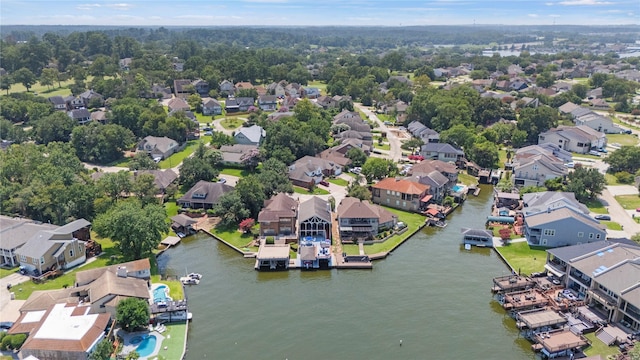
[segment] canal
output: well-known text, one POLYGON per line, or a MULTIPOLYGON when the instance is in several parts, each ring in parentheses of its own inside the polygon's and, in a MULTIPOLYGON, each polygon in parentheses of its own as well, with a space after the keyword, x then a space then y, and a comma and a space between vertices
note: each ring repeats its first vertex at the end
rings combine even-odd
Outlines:
POLYGON ((426 228, 406 242, 386 259, 375 262, 373 270, 339 270, 308 272, 295 271, 271 273, 258 272, 253 269, 254 259, 246 259, 214 239, 201 235, 193 236, 159 257, 161 273, 180 276, 187 271, 203 273, 201 285, 186 288, 190 309, 194 317, 189 329, 187 359, 362 359, 534 359, 529 342, 518 336, 515 323, 492 298, 490 291, 493 277, 507 274, 508 270, 495 253, 488 249, 464 250, 461 246, 460 227, 483 227, 491 205, 491 187, 484 187, 479 197, 471 197, 449 217, 447 228, 426 228))

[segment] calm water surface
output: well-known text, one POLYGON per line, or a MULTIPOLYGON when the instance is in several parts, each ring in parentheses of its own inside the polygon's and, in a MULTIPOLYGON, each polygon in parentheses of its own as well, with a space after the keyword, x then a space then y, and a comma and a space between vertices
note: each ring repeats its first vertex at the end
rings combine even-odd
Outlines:
POLYGON ((461 246, 460 227, 482 227, 490 208, 491 188, 485 186, 479 198, 470 197, 463 207, 450 216, 446 229, 429 228, 411 238, 386 259, 374 263, 374 270, 339 270, 308 272, 294 271, 271 273, 258 272, 253 269, 254 259, 246 259, 215 240, 197 235, 159 257, 161 271, 169 275, 181 275, 186 271, 203 273, 201 285, 186 288, 190 310, 195 316, 189 327, 187 359, 366 359, 535 359, 528 342, 519 336, 514 322, 490 296, 491 278, 509 272, 494 252, 487 249, 464 250, 461 246))

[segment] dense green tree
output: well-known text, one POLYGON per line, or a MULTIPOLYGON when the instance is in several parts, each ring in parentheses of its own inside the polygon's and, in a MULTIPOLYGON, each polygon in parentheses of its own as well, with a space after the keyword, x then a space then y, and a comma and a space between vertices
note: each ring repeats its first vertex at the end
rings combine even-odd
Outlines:
POLYGON ((145 152, 137 152, 131 160, 130 159, 129 166, 129 170, 155 170, 159 168, 158 164, 145 152))
POLYGON ((155 184, 155 177, 151 174, 146 173, 142 174, 137 174, 134 179, 132 184, 131 189, 133 193, 139 199, 143 206, 153 203, 158 203, 158 199, 155 197, 159 190, 155 184))
POLYGON ((27 133, 21 126, 16 126, 10 121, 1 117, 0 118, 0 139, 11 141, 15 143, 21 143, 27 139, 27 133))
POLYGON ((260 171, 256 176, 264 188, 265 197, 268 198, 280 192, 293 193, 293 186, 288 176, 288 168, 284 163, 275 158, 270 158, 263 162, 260 171))
POLYGON ((250 175, 240 179, 236 185, 235 190, 244 205, 249 210, 251 218, 256 218, 260 210, 262 209, 264 202, 267 198, 265 195, 265 190, 264 186, 260 180, 256 175, 250 175))
POLYGON ((97 345, 94 350, 94 351, 89 354, 89 360, 110 360, 111 355, 114 351, 113 344, 108 338, 103 338, 97 345))
POLYGON ((198 157, 191 157, 183 160, 182 166, 180 167, 179 182, 183 187, 183 189, 187 190, 201 180, 212 181, 219 175, 219 171, 208 163, 206 160, 198 157))
POLYGON ((120 170, 122 171, 105 173, 97 180, 97 189, 110 198, 115 202, 124 197, 128 196, 132 189, 131 175, 128 171, 120 170))
POLYGON ((537 143, 538 137, 539 134, 548 130, 553 127, 557 126, 558 116, 557 110, 546 106, 542 106, 535 108, 524 108, 521 110, 517 125, 518 129, 527 132, 527 141, 531 143, 537 143))
POLYGON ((368 187, 360 185, 355 181, 352 181, 347 188, 347 196, 357 198, 361 200, 371 200, 372 196, 371 191, 369 191, 368 187))
POLYGON ((6 95, 9 95, 9 91, 11 87, 14 83, 14 81, 12 77, 8 75, 2 75, 4 76, 0 76, 0 89, 6 91, 6 95))
POLYGON ((157 204, 150 204, 143 207, 141 203, 135 199, 129 199, 126 201, 121 201, 117 203, 105 213, 98 215, 93 223, 93 228, 100 237, 112 238, 125 261, 137 260, 147 257, 152 254, 152 251, 157 248, 163 236, 169 229, 166 220, 166 214, 164 208, 157 204))
POLYGON ((213 131, 210 144, 215 148, 220 148, 220 146, 225 145, 231 145, 235 143, 235 139, 231 136, 224 133, 220 131, 213 131))
POLYGON ((586 97, 588 91, 588 87, 587 85, 578 83, 571 86, 571 92, 581 99, 587 98, 586 97))
POLYGON ((95 163, 108 163, 116 160, 122 158, 124 150, 130 148, 134 142, 134 136, 131 131, 119 125, 113 124, 103 125, 95 122, 87 125, 75 127, 72 133, 72 143, 79 158, 83 161, 95 163))
POLYGON ((78 124, 76 121, 63 112, 56 112, 39 120, 36 124, 34 131, 35 140, 39 143, 47 144, 47 143, 55 141, 66 142, 70 141, 70 137, 74 127, 78 124))
POLYGON ((495 168, 498 166, 499 156, 498 148, 495 143, 491 142, 487 140, 475 142, 471 147, 469 152, 467 152, 470 159, 483 168, 495 168))
POLYGON ((567 185, 566 190, 575 194, 577 200, 583 203, 594 199, 601 194, 606 184, 605 176, 599 172, 598 169, 592 168, 588 168, 580 166, 575 168, 574 171, 569 173, 567 177, 567 185))
POLYGON ((364 151, 361 148, 357 147, 353 147, 346 152, 345 156, 351 160, 351 165, 357 167, 361 167, 366 161, 368 157, 364 151))
POLYGON ((146 328, 149 323, 150 317, 149 307, 145 299, 132 298, 121 299, 116 308, 116 319, 118 323, 125 331, 130 332, 140 329, 146 328))
POLYGON ((609 154, 603 161, 609 165, 608 173, 613 173, 611 174, 623 171, 634 174, 640 169, 640 147, 634 146, 622 146, 621 148, 609 154))
POLYGON ((26 68, 22 68, 11 74, 16 83, 21 83, 29 92, 32 85, 34 85, 37 81, 36 77, 32 71, 26 68))
POLYGON ((592 74, 590 78, 589 79, 589 85, 593 88, 597 88, 602 87, 605 82, 610 78, 608 74, 596 72, 596 73, 592 74))
POLYGON ((220 226, 226 228, 230 228, 238 225, 240 221, 249 217, 251 212, 246 208, 238 194, 234 191, 222 195, 219 199, 217 203, 212 210, 214 215, 220 217, 220 226))
POLYGON ((549 71, 544 71, 536 77, 536 84, 538 87, 547 88, 551 86, 555 83, 555 76, 549 71))
POLYGON ((372 182, 373 180, 380 179, 391 176, 394 176, 397 172, 397 168, 395 164, 392 160, 374 157, 369 157, 366 161, 362 167, 361 173, 365 176, 368 182, 372 182))
POLYGON ((461 125, 455 125, 449 129, 441 132, 440 137, 441 142, 445 142, 460 148, 467 150, 471 149, 472 145, 476 142, 476 130, 472 128, 461 125))
POLYGON ((42 70, 41 75, 39 80, 40 84, 48 87, 48 89, 51 89, 51 86, 55 84, 55 82, 57 82, 59 74, 58 70, 54 68, 46 68, 42 70))

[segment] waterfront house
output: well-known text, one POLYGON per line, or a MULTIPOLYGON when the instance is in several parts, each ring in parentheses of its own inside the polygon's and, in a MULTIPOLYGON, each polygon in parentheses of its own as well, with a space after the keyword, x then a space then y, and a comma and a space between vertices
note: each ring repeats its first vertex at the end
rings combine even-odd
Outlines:
POLYGON ((54 269, 60 270, 64 269, 68 269, 83 263, 86 261, 85 247, 86 241, 90 240, 90 229, 91 223, 84 219, 79 219, 57 228, 49 230, 40 230, 32 236, 20 247, 14 252, 17 258, 21 267, 37 274, 43 274, 47 271, 54 269))
POLYGON ((585 154, 589 152, 593 148, 602 148, 606 147, 607 140, 605 134, 597 131, 585 125, 573 126, 560 126, 553 128, 538 135, 538 144, 549 143, 553 143, 558 145, 563 149, 567 151, 585 154))
POLYGON ((385 178, 372 186, 372 203, 383 205, 406 211, 420 212, 424 206, 431 198, 424 198, 429 194, 430 186, 412 181, 393 178, 385 178))
POLYGON ((165 136, 163 137, 147 136, 139 142, 136 148, 138 152, 146 152, 154 159, 162 160, 167 158, 171 155, 178 150, 179 146, 178 142, 165 136))
POLYGON ((285 193, 279 193, 264 201, 264 206, 258 215, 258 221, 260 228, 259 232, 260 236, 291 237, 292 234, 296 235, 296 226, 298 210, 298 202, 294 199, 290 197, 285 193))
POLYGON ((290 166, 288 175, 293 184, 294 185, 310 189, 321 181, 324 177, 337 176, 342 172, 342 168, 340 165, 328 160, 316 157, 309 156, 305 156, 297 160, 290 166))
POLYGON ((447 143, 439 143, 431 142, 425 144, 421 146, 420 154, 426 159, 431 159, 440 160, 444 162, 452 162, 456 164, 464 158, 464 153, 462 150, 458 149, 447 143))
POLYGON ((449 182, 449 179, 437 170, 434 170, 430 172, 425 174, 418 173, 405 179, 429 186, 427 193, 431 197, 428 201, 424 200, 422 202, 427 202, 432 201, 437 203, 441 203, 444 199, 444 198, 448 193, 449 189, 447 186, 449 182))
POLYGON ((389 211, 377 205, 372 204, 368 201, 364 201, 351 197, 346 197, 340 203, 337 208, 339 231, 341 241, 350 240, 368 240, 373 238, 379 233, 386 230, 391 229, 397 224, 397 216, 389 211))
POLYGON ((640 287, 637 280, 640 279, 640 247, 631 243, 622 243, 607 241, 599 241, 590 243, 551 249, 547 250, 546 270, 560 279, 565 286, 577 292, 579 299, 584 299, 591 309, 608 322, 618 324, 629 332, 640 331, 640 287))
POLYGON ((520 151, 516 153, 510 164, 513 172, 512 180, 515 185, 519 187, 528 186, 543 186, 545 181, 557 178, 564 178, 568 173, 568 169, 565 165, 564 161, 558 158, 551 153, 541 148, 531 148, 531 151, 520 151))
POLYGON ((577 211, 569 207, 562 207, 558 208, 549 208, 545 211, 524 215, 524 233, 529 245, 549 248, 572 245, 582 243, 599 241, 606 239, 606 227, 587 215, 577 211))
POLYGON ((105 313, 95 314, 90 312, 90 308, 81 304, 74 304, 56 303, 43 310, 27 312, 23 313, 10 330, 9 334, 26 334, 27 338, 20 348, 18 355, 20 359, 62 359, 87 360, 105 335, 111 322, 110 315, 105 313))
POLYGON ((237 144, 251 145, 258 146, 261 144, 266 137, 266 131, 261 127, 257 125, 253 125, 249 127, 242 127, 236 131, 234 135, 234 139, 237 144))
POLYGON ((524 207, 522 211, 525 215, 529 215, 549 211, 547 210, 562 208, 566 207, 583 214, 588 215, 590 211, 585 205, 581 203, 575 198, 575 194, 571 192, 564 192, 546 191, 544 192, 539 192, 523 194, 523 201, 524 207))
POLYGON ((178 235, 181 236, 193 234, 197 231, 192 226, 197 223, 197 219, 192 218, 184 214, 179 214, 172 217, 171 218, 172 225, 171 226, 172 230, 178 234, 180 233, 184 235, 178 235))
POLYGON ((332 237, 332 230, 331 211, 329 202, 319 197, 314 196, 308 200, 300 203, 298 210, 298 230, 300 239, 309 239, 330 240, 332 237))
POLYGON ((448 179, 446 186, 448 190, 452 188, 457 184, 458 180, 458 170, 455 164, 449 162, 445 162, 438 160, 423 160, 418 163, 414 164, 409 171, 409 175, 415 175, 419 176, 423 175, 428 174, 434 171, 437 171, 443 175, 448 179))
POLYGON ((461 232, 463 236, 463 244, 468 244, 477 246, 482 247, 493 247, 493 235, 490 230, 478 229, 462 228, 461 232))
POLYGON ((80 287, 92 283, 106 272, 118 275, 124 278, 133 278, 145 280, 149 280, 151 276, 151 266, 148 258, 141 259, 123 263, 116 264, 104 267, 80 271, 76 273, 76 281, 75 286, 80 287))
POLYGON ((209 209, 213 208, 221 196, 229 192, 233 191, 234 187, 223 183, 216 183, 200 180, 192 187, 180 198, 177 201, 178 205, 184 208, 201 209, 209 209))
POLYGON ((209 98, 207 98, 202 100, 202 111, 203 115, 210 116, 214 115, 213 116, 222 114, 222 107, 220 103, 215 99, 209 98))

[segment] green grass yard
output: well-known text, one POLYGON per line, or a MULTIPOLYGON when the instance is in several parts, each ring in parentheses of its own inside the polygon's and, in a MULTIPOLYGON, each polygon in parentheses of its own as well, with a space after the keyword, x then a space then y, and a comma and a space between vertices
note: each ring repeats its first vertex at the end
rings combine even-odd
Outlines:
POLYGON ((220 174, 224 175, 228 175, 235 176, 241 178, 242 178, 249 175, 251 173, 245 169, 227 167, 220 170, 220 174))
POLYGON ((620 196, 615 196, 616 201, 625 209, 629 210, 634 209, 640 208, 640 196, 636 195, 618 195, 620 196))
POLYGON ((203 115, 202 113, 198 113, 194 112, 194 114, 199 123, 202 124, 212 123, 213 119, 212 116, 208 115, 203 115))
POLYGON ((530 274, 533 272, 540 272, 544 270, 544 266, 546 262, 546 251, 543 249, 530 248, 526 242, 516 242, 500 247, 496 247, 496 249, 516 271, 519 270, 523 274, 530 274))
POLYGON ((584 349, 585 355, 590 356, 599 355, 606 359, 609 355, 616 355, 620 353, 616 346, 608 346, 600 340, 596 338, 595 333, 594 332, 583 335, 591 342, 591 345, 584 349))
POLYGON ((239 118, 232 117, 228 117, 223 120, 220 123, 225 129, 230 130, 234 130, 240 127, 246 121, 239 118))
POLYGON ((182 283, 178 280, 171 280, 161 279, 161 275, 157 274, 151 276, 151 284, 157 283, 161 283, 166 284, 169 288, 169 296, 174 300, 181 300, 185 298, 184 295, 182 283))
POLYGON ((461 171, 458 175, 458 182, 468 186, 471 185, 477 185, 479 180, 475 177, 461 171))
POLYGON ((598 214, 608 214, 608 211, 601 202, 597 199, 593 199, 586 202, 585 204, 591 212, 598 214))
POLYGON ((613 175, 609 173, 605 173, 605 180, 607 185, 619 185, 619 183, 616 177, 613 175))
POLYGON ((211 233, 215 235, 224 240, 232 245, 237 248, 242 249, 248 246, 252 242, 253 238, 253 234, 245 234, 240 231, 236 228, 223 228, 215 227, 211 229, 211 233))
POLYGON ((607 134, 606 136, 609 144, 613 144, 616 143, 621 145, 622 146, 636 146, 640 140, 635 136, 628 134, 607 134))
POLYGON ((10 269, 0 268, 0 278, 3 278, 17 272, 19 269, 18 267, 10 269))
POLYGON ((389 151, 390 149, 390 144, 386 142, 383 142, 381 146, 376 140, 374 143, 374 147, 377 149, 389 151))
POLYGON ((602 221, 601 219, 600 223, 604 225, 610 230, 622 230, 622 226, 619 223, 611 221, 602 221))
POLYGON ((330 192, 326 190, 319 187, 318 186, 314 187, 313 191, 310 191, 305 188, 297 186, 294 186, 294 192, 300 194, 321 195, 326 195, 330 192))
POLYGON ((350 183, 348 181, 341 178, 331 178, 327 181, 329 182, 339 186, 346 186, 350 183))
POLYGON ((173 154, 168 158, 163 160, 159 163, 160 169, 167 169, 175 167, 179 165, 182 161, 193 153, 201 141, 208 145, 211 140, 211 136, 201 136, 199 140, 194 140, 188 141, 187 146, 181 151, 173 154))

